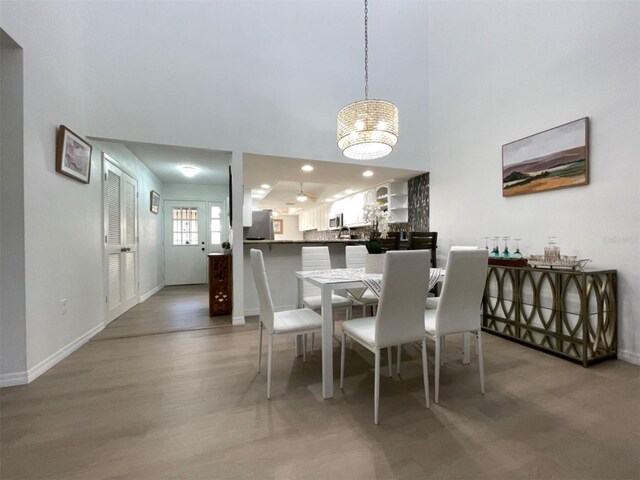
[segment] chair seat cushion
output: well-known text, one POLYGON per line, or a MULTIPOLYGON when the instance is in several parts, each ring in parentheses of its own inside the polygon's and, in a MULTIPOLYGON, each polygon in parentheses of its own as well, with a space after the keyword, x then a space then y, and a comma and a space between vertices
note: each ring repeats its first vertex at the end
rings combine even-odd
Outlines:
POLYGON ((307 308, 283 311, 274 313, 274 333, 278 334, 289 333, 293 333, 299 331, 320 330, 322 325, 322 319, 320 315, 312 310, 307 308))
MULTIPOLYGON (((315 296, 303 297, 303 302, 306 307, 313 310, 317 310, 321 308, 321 295, 315 296)), ((336 294, 332 294, 332 306, 335 308, 339 308, 352 306, 352 301, 345 297, 336 294)))
POLYGON ((371 348, 374 348, 375 344, 375 317, 365 317, 342 322, 342 330, 357 341, 362 344, 371 348))
POLYGON ((370 305, 374 305, 379 303, 379 298, 369 289, 367 289, 362 295, 361 297, 357 298, 353 298, 353 302, 354 301, 359 304, 370 305))
POLYGON ((431 336, 435 336, 436 332, 436 309, 427 309, 424 316, 425 320, 425 330, 427 334, 431 336))
POLYGON ((431 309, 435 310, 437 308, 439 300, 440 297, 428 297, 426 301, 426 309, 431 309))

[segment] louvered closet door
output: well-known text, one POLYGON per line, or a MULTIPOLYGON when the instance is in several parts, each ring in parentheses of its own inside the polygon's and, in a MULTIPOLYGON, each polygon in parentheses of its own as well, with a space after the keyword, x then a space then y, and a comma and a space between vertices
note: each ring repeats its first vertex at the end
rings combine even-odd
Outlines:
POLYGON ((106 291, 106 319, 107 323, 118 317, 132 307, 138 303, 137 258, 137 181, 105 159, 104 164, 105 257, 106 291))

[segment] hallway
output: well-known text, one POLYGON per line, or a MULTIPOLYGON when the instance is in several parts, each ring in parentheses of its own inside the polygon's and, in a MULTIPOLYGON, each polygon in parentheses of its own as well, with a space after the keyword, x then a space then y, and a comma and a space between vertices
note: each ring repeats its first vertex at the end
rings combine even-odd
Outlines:
POLYGON ((209 317, 208 304, 208 285, 167 286, 144 302, 137 305, 112 322, 101 332, 91 340, 95 341, 184 331, 214 328, 231 324, 231 316, 223 316, 209 317))

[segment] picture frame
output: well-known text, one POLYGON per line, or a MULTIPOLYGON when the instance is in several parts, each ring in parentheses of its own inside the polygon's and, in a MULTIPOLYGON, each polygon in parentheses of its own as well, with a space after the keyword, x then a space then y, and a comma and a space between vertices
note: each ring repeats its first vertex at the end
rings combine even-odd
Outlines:
POLYGON ((150 211, 155 214, 159 214, 160 197, 159 193, 155 192, 154 190, 150 191, 150 211))
POLYGON ((589 117, 584 117, 503 145, 502 150, 502 179, 503 197, 527 194, 585 185, 589 184, 589 117))
POLYGON ((82 183, 89 184, 90 182, 92 146, 82 138, 64 125, 60 125, 58 130, 56 144, 56 163, 55 170, 58 172, 82 183))
POLYGON ((273 230, 274 234, 283 234, 283 219, 273 219, 273 230))

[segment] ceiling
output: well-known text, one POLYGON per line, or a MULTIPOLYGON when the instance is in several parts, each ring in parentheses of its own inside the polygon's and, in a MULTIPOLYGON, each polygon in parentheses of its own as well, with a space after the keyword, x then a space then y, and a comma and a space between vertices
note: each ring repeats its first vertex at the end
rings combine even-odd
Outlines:
POLYGON ((392 179, 402 181, 424 173, 423 171, 369 166, 361 163, 353 164, 319 161, 251 154, 244 154, 244 189, 263 190, 265 193, 253 196, 259 200, 259 207, 263 209, 275 209, 283 213, 297 213, 327 202, 327 198, 339 194, 343 196, 353 193, 364 190, 392 179), (301 188, 302 182, 302 190, 311 197, 306 202, 298 202, 295 197, 301 188), (311 172, 304 172, 301 168, 305 165, 311 165, 315 169, 311 172), (361 176, 366 169, 375 173, 370 177, 361 176), (270 185, 270 189, 261 189, 262 184, 270 185))
POLYGON ((163 183, 185 183, 213 185, 228 185, 229 177, 228 169, 231 159, 231 153, 229 152, 154 144, 118 140, 117 142, 125 146, 155 174, 163 183), (202 169, 195 177, 188 178, 177 169, 181 165, 191 165, 202 169))

